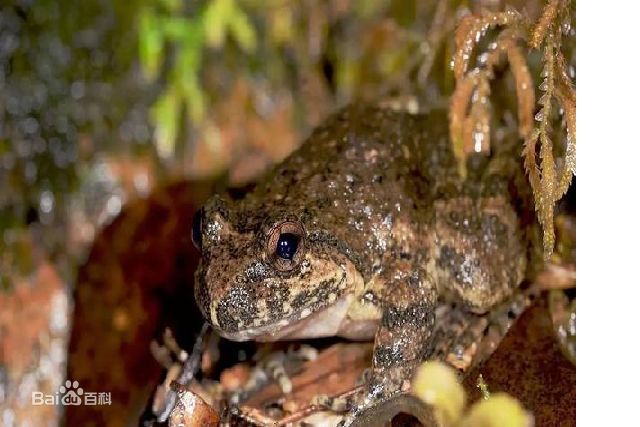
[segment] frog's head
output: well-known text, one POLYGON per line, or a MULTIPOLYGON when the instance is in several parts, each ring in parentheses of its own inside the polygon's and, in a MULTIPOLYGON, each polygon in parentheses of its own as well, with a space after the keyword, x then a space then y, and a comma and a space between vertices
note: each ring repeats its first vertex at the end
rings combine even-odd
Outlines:
POLYGON ((304 222, 304 215, 283 211, 272 213, 230 209, 223 199, 215 196, 195 215, 192 234, 193 243, 201 250, 202 258, 195 276, 196 299, 204 315, 222 336, 236 340, 260 339, 269 340, 288 338, 328 336, 336 333, 352 298, 354 287, 362 286, 362 278, 338 242, 326 233, 318 231, 309 232, 304 222))

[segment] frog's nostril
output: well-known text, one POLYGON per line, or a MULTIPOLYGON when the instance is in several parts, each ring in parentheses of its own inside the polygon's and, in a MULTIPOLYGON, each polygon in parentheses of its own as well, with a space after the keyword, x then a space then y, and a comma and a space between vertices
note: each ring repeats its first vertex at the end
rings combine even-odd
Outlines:
POLYGON ((203 208, 200 208, 194 215, 192 225, 192 229, 191 238, 194 245, 199 251, 202 251, 202 224, 203 208))

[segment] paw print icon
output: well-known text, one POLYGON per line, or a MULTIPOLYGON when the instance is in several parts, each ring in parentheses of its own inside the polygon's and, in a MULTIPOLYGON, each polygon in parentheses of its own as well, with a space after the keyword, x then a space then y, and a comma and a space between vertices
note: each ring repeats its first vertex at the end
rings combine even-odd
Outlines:
POLYGON ((82 404, 82 396, 84 392, 82 388, 79 385, 78 381, 73 381, 67 380, 64 385, 65 386, 60 386, 59 391, 62 396, 61 401, 62 405, 72 405, 76 406, 82 404))

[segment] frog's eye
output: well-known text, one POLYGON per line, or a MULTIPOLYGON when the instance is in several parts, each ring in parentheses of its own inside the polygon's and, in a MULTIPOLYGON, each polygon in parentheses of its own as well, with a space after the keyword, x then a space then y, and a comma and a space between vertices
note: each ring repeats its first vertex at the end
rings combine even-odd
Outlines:
POLYGON ((300 239, 300 237, 292 233, 284 233, 280 235, 277 244, 276 251, 276 255, 281 258, 287 260, 292 260, 297 250, 300 239))
POLYGON ((202 251, 202 224, 203 208, 200 208, 194 215, 192 224, 191 237, 192 242, 196 248, 200 251, 202 251))
POLYGON ((287 221, 275 226, 269 235, 268 246, 268 251, 275 267, 283 271, 288 271, 294 268, 302 258, 304 247, 304 230, 301 224, 297 222, 287 221))

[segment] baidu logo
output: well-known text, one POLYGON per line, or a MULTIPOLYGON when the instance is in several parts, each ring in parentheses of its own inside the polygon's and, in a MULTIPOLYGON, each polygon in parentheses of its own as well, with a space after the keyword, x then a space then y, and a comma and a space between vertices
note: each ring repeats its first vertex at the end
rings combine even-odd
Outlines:
POLYGON ((67 380, 63 385, 61 385, 58 392, 54 394, 47 394, 37 391, 32 393, 32 405, 60 405, 67 406, 90 405, 111 405, 111 396, 110 392, 88 392, 83 390, 78 381, 67 380))

